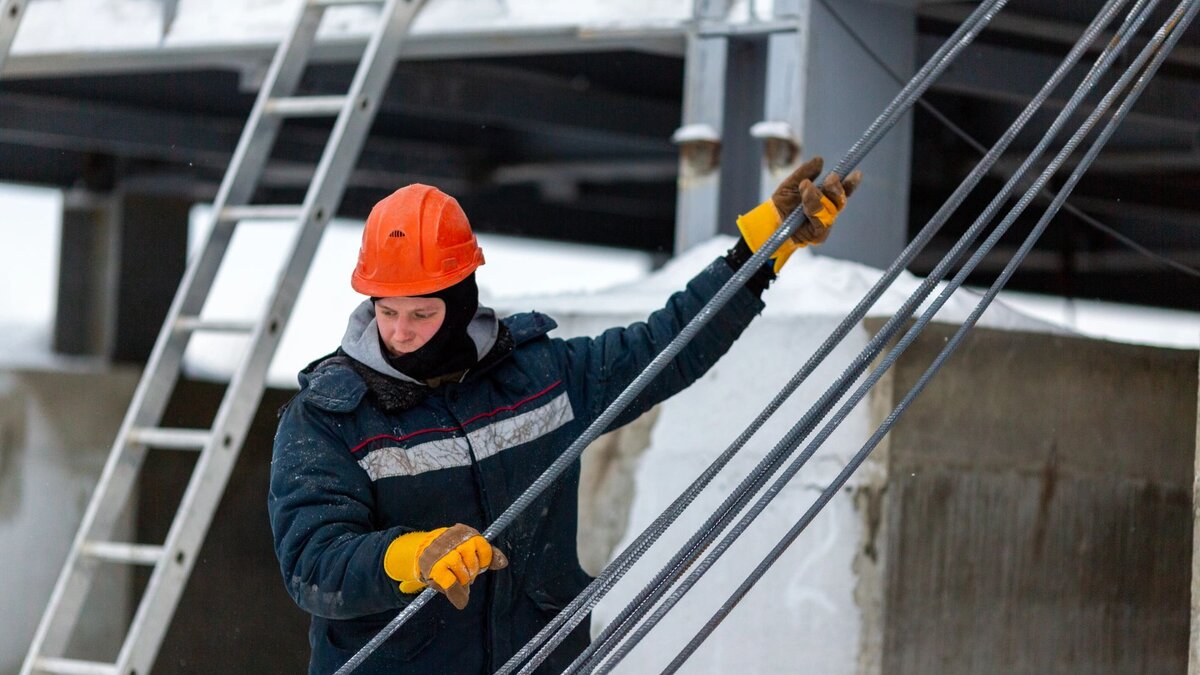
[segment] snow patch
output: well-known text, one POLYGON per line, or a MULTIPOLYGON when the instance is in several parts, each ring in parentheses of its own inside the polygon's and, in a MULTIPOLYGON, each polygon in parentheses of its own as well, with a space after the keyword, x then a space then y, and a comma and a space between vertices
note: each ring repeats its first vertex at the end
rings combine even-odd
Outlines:
MULTIPOLYGON (((179 0, 173 22, 163 36, 163 3, 158 0, 39 0, 30 3, 13 46, 13 54, 21 54, 170 47, 186 47, 277 42, 289 30, 301 5, 300 0, 179 0)), ((691 17, 691 0, 573 0, 569 2, 547 2, 543 0, 430 0, 413 21, 412 34, 427 35, 537 30, 558 28, 591 31, 649 29, 678 27, 691 17)), ((378 24, 379 7, 335 7, 326 11, 318 34, 320 39, 359 39, 378 24)))

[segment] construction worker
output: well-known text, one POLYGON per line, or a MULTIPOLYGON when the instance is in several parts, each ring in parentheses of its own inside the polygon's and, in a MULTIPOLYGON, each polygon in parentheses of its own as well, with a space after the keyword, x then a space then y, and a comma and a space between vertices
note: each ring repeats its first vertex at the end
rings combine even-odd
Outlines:
MULTIPOLYGON (((408 185, 376 204, 367 221, 351 286, 369 298, 354 310, 340 348, 300 372, 301 390, 282 412, 273 455, 269 507, 275 547, 288 593, 310 615, 311 673, 331 673, 345 663, 419 592, 431 585, 448 598, 425 606, 363 663, 361 673, 492 673, 584 588, 591 578, 580 568, 576 553, 578 462, 491 543, 478 534, 521 494, 635 378, 795 208, 803 208, 807 218, 794 235, 712 319, 612 425, 621 426, 702 377, 764 306, 759 297, 796 247, 822 242, 860 177, 857 172, 843 182, 833 173, 817 187, 822 160, 814 158, 789 175, 769 200, 738 220, 743 237, 643 322, 609 330, 594 338, 553 339, 554 320, 535 312, 500 318, 479 303, 475 271, 485 260, 459 203, 431 186, 408 185)), ((560 672, 588 644, 589 628, 585 620, 543 666, 545 672, 560 672)))

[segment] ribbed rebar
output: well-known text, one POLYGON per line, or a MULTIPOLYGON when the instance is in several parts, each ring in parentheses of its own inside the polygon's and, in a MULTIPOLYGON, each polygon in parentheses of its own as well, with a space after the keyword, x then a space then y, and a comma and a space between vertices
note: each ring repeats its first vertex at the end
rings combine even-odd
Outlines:
MULTIPOLYGON (((1036 159, 1042 154, 1069 116, 1130 38, 1127 19, 1123 39, 1111 42, 1070 102, 1069 107, 1010 182, 1005 191, 994 200, 986 216, 979 219, 877 335, 859 357, 775 449, 762 462, 772 463, 769 471, 755 471, 735 492, 739 491, 754 479, 752 491, 756 491, 808 433, 862 371, 943 276, 966 248, 975 239, 1036 159), (814 410, 819 417, 813 419, 814 410)), ((1072 52, 997 145, 956 191, 921 234, 931 236, 930 226, 939 227, 1001 154, 1023 125, 1070 69, 1123 3, 1109 3, 1108 7, 1101 12, 1072 52)), ((622 627, 651 594, 661 598, 664 583, 677 577, 742 507, 737 505, 732 512, 719 510, 676 556, 606 629, 589 649, 593 654, 617 633, 627 633, 629 626, 622 627)), ((906 260, 916 253, 917 247, 911 245, 900 260, 906 260)), ((912 243, 923 245, 927 238, 920 235, 912 243)), ((1145 4, 1144 0, 1133 7, 1132 16, 1145 4)), ((738 503, 745 504, 751 495, 743 495, 738 503)), ((731 495, 721 509, 726 507, 737 495, 731 495)), ((588 651, 580 659, 590 656, 588 651)))
MULTIPOLYGON (((599 668, 599 673, 609 672, 677 603, 734 542, 747 525, 755 519, 772 499, 782 490, 803 464, 804 455, 811 455, 828 437, 914 340, 949 298, 1022 212, 1078 145, 1146 61, 1155 46, 1151 43, 1142 53, 1049 166, 1039 177, 1032 189, 1026 192, 1005 218, 989 236, 967 263, 903 338, 817 436, 798 459, 788 468, 730 533, 710 553, 638 630, 632 637, 617 649, 609 661, 599 668)), ((1179 17, 1176 13, 1167 24, 1171 25, 1179 17)), ((1143 16, 1149 16, 1148 8, 1143 16)))
POLYGON ((832 171, 843 178, 858 165, 862 159, 878 142, 899 117, 910 109, 925 90, 974 39, 1004 6, 1008 0, 1000 0, 992 2, 984 2, 972 13, 909 81, 885 109, 851 147, 832 171))
POLYGON ((1139 79, 1100 135, 1074 170, 1047 210, 1000 275, 954 335, 902 400, 800 519, 784 536, 693 638, 663 671, 664 675, 676 672, 778 559, 819 513, 864 461, 954 352, 1027 255, 1086 171, 1117 128, 1195 15, 1198 7, 1196 0, 1192 0, 1189 12, 1172 31, 1168 40, 1139 79))

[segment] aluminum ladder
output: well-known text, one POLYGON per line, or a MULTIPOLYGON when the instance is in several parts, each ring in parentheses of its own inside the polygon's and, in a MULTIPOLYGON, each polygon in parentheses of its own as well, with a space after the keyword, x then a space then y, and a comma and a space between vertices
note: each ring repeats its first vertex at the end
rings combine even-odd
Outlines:
POLYGON ((340 201, 392 73, 404 37, 424 0, 304 0, 294 25, 277 50, 214 202, 213 225, 205 245, 188 267, 150 357, 23 664, 21 673, 141 675, 150 671, 263 393, 267 370, 326 225, 340 201), (299 230, 262 316, 255 322, 209 321, 200 316, 238 221, 243 219, 295 222, 299 230), (210 429, 160 428, 162 416, 178 378, 189 337, 201 331, 247 335, 249 344, 234 373, 210 429), (68 658, 65 653, 99 563, 154 568, 114 664, 68 658), (198 452, 196 464, 164 542, 158 545, 112 541, 114 527, 150 449, 198 452), (346 96, 295 96, 295 92, 313 50, 317 29, 327 7, 349 5, 381 5, 379 22, 371 34, 346 96), (302 204, 293 206, 250 204, 285 118, 337 116, 302 204))
POLYGON ((25 7, 27 0, 0 0, 0 73, 3 72, 4 63, 12 47, 21 19, 25 12, 25 7))

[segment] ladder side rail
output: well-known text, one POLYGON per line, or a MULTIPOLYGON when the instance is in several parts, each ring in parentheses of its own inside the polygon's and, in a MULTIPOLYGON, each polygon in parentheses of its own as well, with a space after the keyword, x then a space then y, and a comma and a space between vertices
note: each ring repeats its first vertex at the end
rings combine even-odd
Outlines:
POLYGON ((424 0, 389 0, 380 15, 387 21, 370 39, 305 200, 303 222, 268 308, 252 339, 252 346, 234 376, 214 422, 212 439, 201 455, 165 543, 167 554, 153 573, 118 661, 119 672, 146 672, 152 664, 233 469, 244 439, 262 398, 266 374, 326 226, 341 199, 378 107, 378 101, 388 84, 402 45, 402 39, 424 0))
POLYGON ((232 224, 220 222, 219 209, 228 203, 249 199, 267 161, 267 150, 282 123, 261 113, 270 97, 295 87, 307 62, 306 54, 311 50, 322 11, 301 10, 291 32, 279 48, 239 143, 214 204, 214 224, 196 260, 188 266, 130 404, 102 473, 30 646, 20 673, 33 673, 33 662, 40 656, 62 654, 77 622, 96 561, 81 559, 80 552, 88 540, 110 537, 123 502, 127 499, 145 456, 146 447, 127 442, 131 429, 158 425, 180 372, 189 334, 175 329, 175 321, 182 315, 199 315, 232 236, 232 224))
POLYGON ((14 42, 17 31, 25 11, 26 0, 0 0, 0 75, 3 71, 3 66, 14 42))
POLYGON ((213 217, 220 225, 221 211, 227 206, 244 205, 250 200, 269 159, 270 151, 284 119, 266 112, 273 100, 293 95, 300 81, 315 43, 317 30, 324 12, 323 7, 306 4, 298 14, 293 28, 278 48, 266 75, 245 128, 213 205, 214 209, 213 217))

